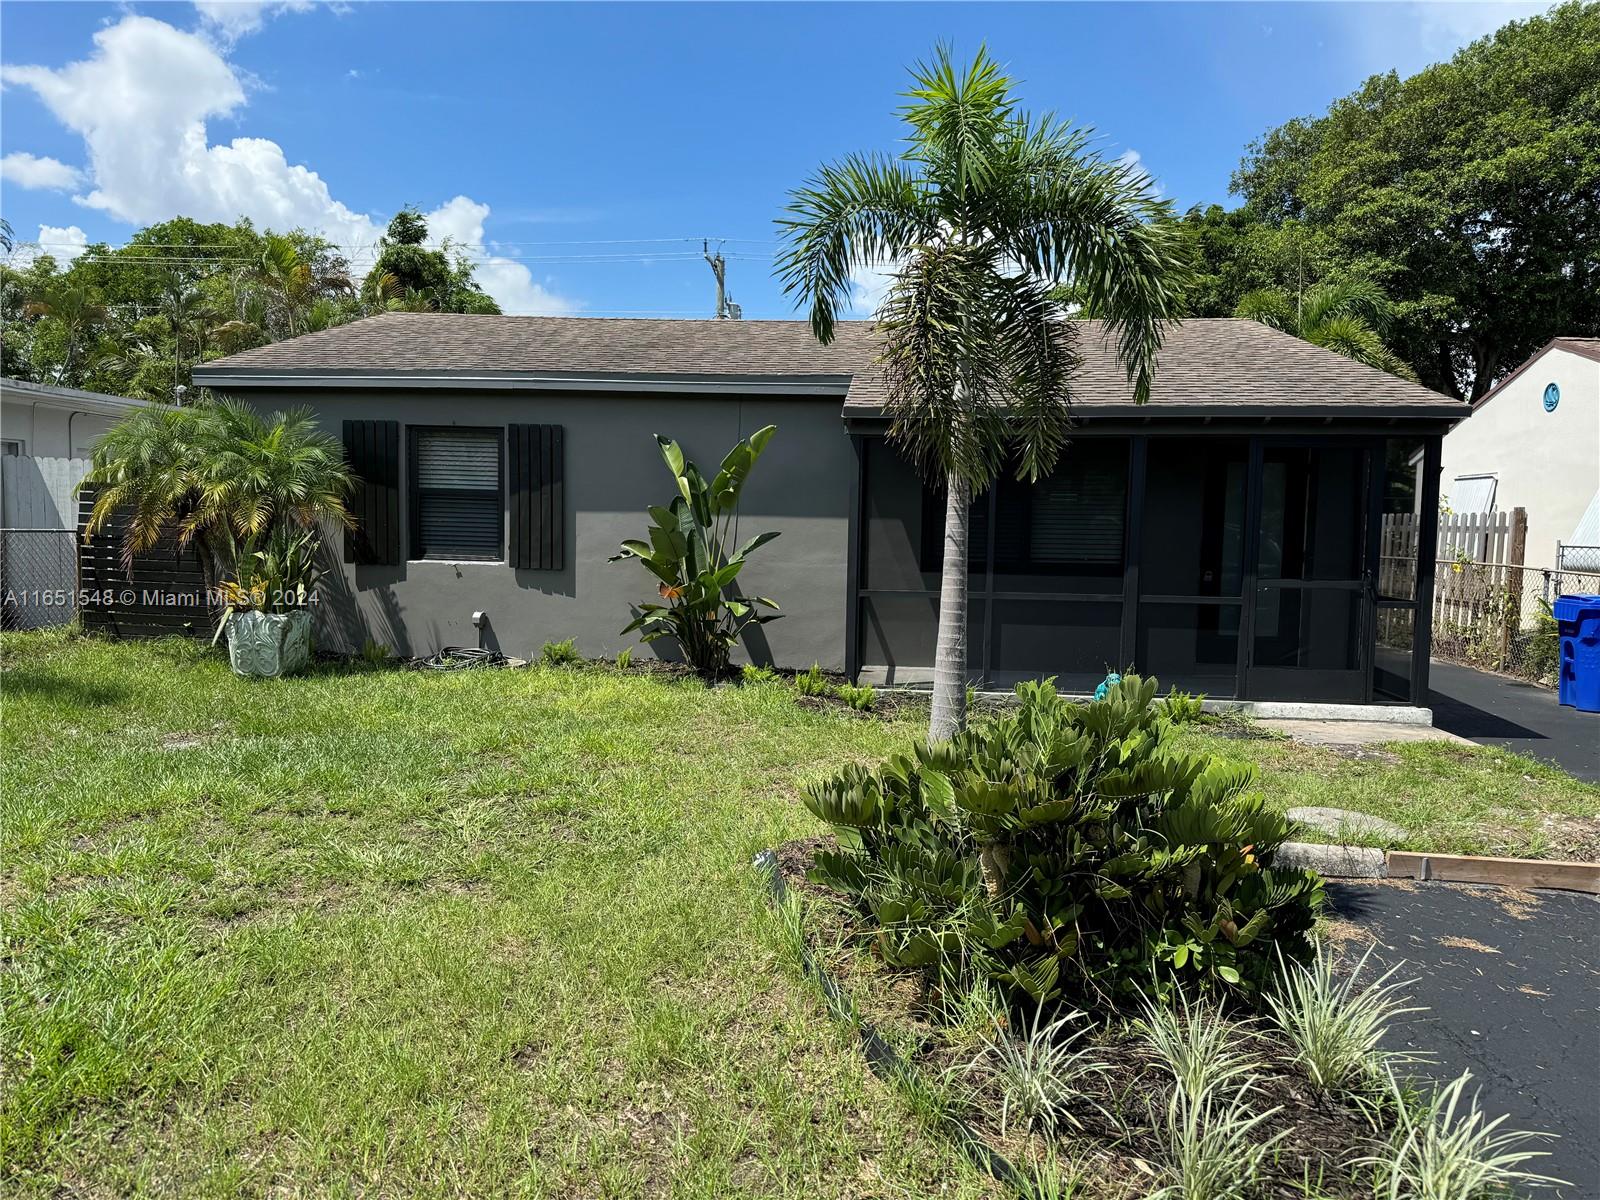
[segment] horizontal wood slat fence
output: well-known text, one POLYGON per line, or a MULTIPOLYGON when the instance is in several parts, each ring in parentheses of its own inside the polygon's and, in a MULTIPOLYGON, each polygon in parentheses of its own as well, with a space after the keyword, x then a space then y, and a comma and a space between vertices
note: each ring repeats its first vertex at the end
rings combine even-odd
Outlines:
POLYGON ((194 549, 180 550, 174 537, 168 536, 134 558, 131 571, 124 568, 121 558, 122 537, 128 526, 127 517, 118 515, 90 539, 81 537, 93 506, 93 492, 87 489, 79 498, 78 572, 83 629, 118 637, 137 638, 182 635, 208 638, 213 634, 219 613, 210 603, 200 559, 194 549))

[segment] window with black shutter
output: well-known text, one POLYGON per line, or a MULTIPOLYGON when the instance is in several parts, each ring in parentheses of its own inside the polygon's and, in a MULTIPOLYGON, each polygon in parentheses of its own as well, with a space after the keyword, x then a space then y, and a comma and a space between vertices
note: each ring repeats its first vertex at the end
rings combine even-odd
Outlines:
POLYGON ((497 561, 504 558, 503 430, 496 428, 410 428, 410 460, 411 558, 418 559, 497 561))
POLYGON ((511 540, 507 557, 513 568, 535 570, 561 570, 564 566, 564 445, 563 426, 548 424, 512 424, 508 426, 508 451, 511 540))

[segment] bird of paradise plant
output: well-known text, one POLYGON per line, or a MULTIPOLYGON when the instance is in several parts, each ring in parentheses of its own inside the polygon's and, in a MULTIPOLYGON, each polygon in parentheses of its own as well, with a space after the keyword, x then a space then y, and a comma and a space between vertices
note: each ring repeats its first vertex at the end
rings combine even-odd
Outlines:
POLYGON ((645 643, 668 637, 678 644, 686 660, 708 679, 725 674, 732 650, 745 628, 778 619, 777 604, 768 598, 738 595, 732 590, 749 554, 779 535, 775 532, 761 533, 733 551, 738 504, 743 485, 776 428, 768 425, 737 444, 726 456, 714 478, 708 481, 675 441, 658 435, 656 441, 680 492, 668 506, 650 506, 653 522, 646 539, 627 540, 610 562, 634 558, 658 580, 657 593, 665 603, 649 602, 636 606, 636 618, 622 632, 640 632, 645 643))

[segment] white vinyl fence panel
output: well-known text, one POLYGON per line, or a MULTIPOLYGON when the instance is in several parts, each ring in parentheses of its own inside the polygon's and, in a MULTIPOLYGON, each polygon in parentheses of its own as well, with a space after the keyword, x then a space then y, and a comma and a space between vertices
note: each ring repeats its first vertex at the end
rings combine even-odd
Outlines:
POLYGON ((89 459, 19 456, 0 456, 0 527, 13 530, 76 530, 78 508, 76 489, 91 466, 89 459))

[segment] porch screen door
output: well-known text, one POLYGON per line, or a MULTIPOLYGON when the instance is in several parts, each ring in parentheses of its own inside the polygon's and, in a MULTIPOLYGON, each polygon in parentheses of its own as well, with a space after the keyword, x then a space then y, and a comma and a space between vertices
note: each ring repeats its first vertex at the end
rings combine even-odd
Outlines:
POLYGON ((1369 699, 1371 604, 1366 548, 1370 450, 1352 445, 1267 445, 1262 450, 1259 505, 1259 534, 1250 630, 1248 695, 1253 699, 1317 700, 1355 703, 1369 699))

